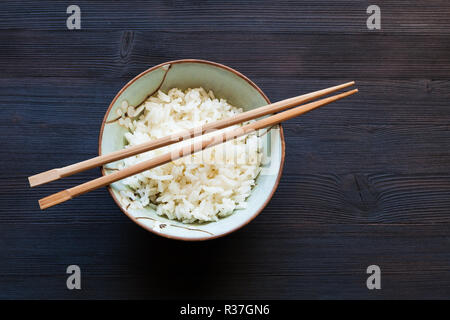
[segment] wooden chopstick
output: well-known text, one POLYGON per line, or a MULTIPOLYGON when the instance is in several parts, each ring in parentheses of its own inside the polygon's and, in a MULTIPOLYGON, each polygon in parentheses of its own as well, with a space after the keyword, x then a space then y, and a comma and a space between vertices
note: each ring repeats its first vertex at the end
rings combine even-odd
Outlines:
POLYGON ((200 144, 194 142, 189 145, 167 153, 115 172, 62 191, 46 197, 39 200, 39 205, 42 210, 71 199, 75 197, 120 180, 125 178, 153 168, 162 165, 180 158, 214 146, 266 127, 270 127, 310 111, 358 92, 359 90, 355 89, 317 101, 282 112, 229 131, 214 135, 208 139, 204 139, 200 144))
POLYGON ((162 147, 188 139, 214 129, 221 129, 236 124, 261 117, 266 115, 284 110, 337 91, 350 86, 354 85, 354 81, 287 99, 255 109, 239 114, 230 118, 221 120, 182 132, 154 140, 138 145, 116 151, 108 154, 102 155, 74 164, 60 168, 57 168, 34 175, 29 177, 29 183, 31 187, 40 185, 90 169, 112 162, 162 147))

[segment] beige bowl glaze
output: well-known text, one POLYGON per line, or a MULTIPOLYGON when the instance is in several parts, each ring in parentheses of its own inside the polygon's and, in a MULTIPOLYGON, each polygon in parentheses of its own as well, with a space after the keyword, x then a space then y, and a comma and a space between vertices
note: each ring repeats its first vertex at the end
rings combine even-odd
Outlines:
MULTIPOLYGON (((116 111, 120 106, 123 100, 127 100, 129 104, 135 106, 141 103, 149 95, 161 89, 165 92, 174 87, 182 89, 193 88, 201 86, 208 90, 212 90, 217 97, 226 99, 232 105, 248 110, 271 103, 265 94, 250 80, 240 73, 224 65, 202 60, 187 59, 167 62, 148 69, 134 78, 121 89, 111 103, 102 122, 99 139, 99 155, 106 154, 123 148, 125 141, 124 137, 125 129, 118 125, 116 111)), ((236 210, 233 214, 218 221, 200 224, 185 224, 159 216, 150 208, 138 210, 124 208, 119 200, 119 191, 127 188, 120 181, 112 184, 108 188, 111 195, 119 207, 129 218, 142 227, 149 231, 168 238, 183 240, 207 240, 223 236, 237 230, 251 221, 260 213, 270 200, 278 185, 282 173, 285 151, 283 132, 281 126, 277 129, 271 129, 269 141, 266 147, 267 153, 270 157, 270 162, 262 168, 271 174, 261 174, 257 177, 256 185, 248 199, 248 208, 236 210)), ((102 168, 102 174, 107 174, 108 164, 102 168)))

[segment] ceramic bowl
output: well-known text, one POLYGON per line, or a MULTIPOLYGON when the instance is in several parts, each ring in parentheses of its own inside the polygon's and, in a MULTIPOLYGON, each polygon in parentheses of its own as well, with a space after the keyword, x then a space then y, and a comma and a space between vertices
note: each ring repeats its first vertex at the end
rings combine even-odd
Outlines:
MULTIPOLYGON (((102 122, 99 139, 99 155, 106 154, 123 148, 125 143, 124 135, 125 129, 118 124, 117 119, 116 109, 120 107, 123 100, 134 106, 138 105, 150 94, 160 89, 165 92, 174 87, 182 89, 201 87, 213 91, 216 97, 225 99, 231 104, 238 107, 242 107, 245 111, 271 103, 264 93, 250 80, 240 73, 224 65, 207 61, 190 59, 173 61, 161 64, 151 68, 138 75, 123 87, 115 97, 109 107, 102 122)), ((247 200, 248 204, 247 209, 237 209, 229 216, 214 222, 191 224, 186 224, 157 215, 151 208, 137 210, 124 208, 120 201, 119 191, 128 188, 119 181, 109 186, 109 191, 113 199, 124 213, 137 224, 149 231, 165 237, 182 240, 204 240, 216 238, 230 233, 240 228, 248 223, 260 213, 270 200, 278 185, 282 172, 285 148, 282 128, 280 126, 267 132, 266 142, 263 147, 268 160, 264 165, 262 173, 257 177, 256 184, 247 200)), ((110 173, 106 164, 102 169, 102 174, 110 173)))

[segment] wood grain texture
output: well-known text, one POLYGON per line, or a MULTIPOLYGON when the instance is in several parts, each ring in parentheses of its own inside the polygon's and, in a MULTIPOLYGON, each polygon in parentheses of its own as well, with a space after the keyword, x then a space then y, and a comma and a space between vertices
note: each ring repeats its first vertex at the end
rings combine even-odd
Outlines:
POLYGON ((247 33, 218 31, 213 33, 208 31, 176 32, 132 31, 132 40, 129 31, 105 30, 91 30, 70 31, 65 30, 49 31, 8 30, 0 32, 0 40, 2 44, 1 77, 49 77, 114 78, 121 77, 129 79, 153 65, 183 57, 192 57, 211 60, 231 66, 246 74, 250 74, 254 77, 263 77, 289 79, 307 78, 334 79, 409 79, 413 78, 438 80, 447 79, 450 72, 450 64, 448 34, 434 35, 409 35, 383 34, 375 32, 367 34, 312 34, 308 32, 284 33, 251 31, 247 33))
MULTIPOLYGON (((233 0, 224 2, 219 0, 197 1, 170 0, 162 1, 137 1, 127 2, 115 1, 106 5, 104 1, 80 0, 76 2, 82 9, 82 28, 93 30, 119 30, 130 29, 137 30, 189 32, 195 31, 218 32, 245 31, 289 33, 299 31, 333 33, 369 33, 366 27, 366 8, 374 2, 366 1, 345 0, 333 1, 326 0, 306 1, 284 0, 275 2, 253 0, 243 1, 233 0)), ((449 32, 450 24, 447 14, 450 9, 450 4, 444 0, 421 1, 415 0, 404 2, 392 0, 381 0, 376 3, 382 8, 383 20, 382 33, 415 34, 440 34, 449 32)), ((65 25, 67 3, 68 2, 59 0, 35 2, 31 1, 17 2, 10 1, 2 5, 3 9, 0 13, 0 29, 11 29, 61 30, 65 25)))
POLYGON ((123 2, 77 1, 82 11, 82 31, 66 31, 66 1, 8 1, 0 3, 0 129, 4 133, 0 158, 0 298, 284 298, 288 299, 311 298, 450 298, 450 55, 450 4, 446 1, 378 1, 382 11, 382 31, 368 31, 365 24, 368 1, 310 1, 251 2, 194 1, 131 1, 123 2), (227 237, 203 243, 185 243, 159 238, 136 226, 120 212, 104 188, 40 213, 37 199, 99 176, 97 168, 32 190, 27 185, 28 175, 96 156, 98 132, 105 111, 118 90, 133 76, 156 64, 178 58, 202 58, 226 64, 249 76, 274 101, 356 79, 359 94, 287 122, 284 126, 286 141, 286 163, 281 183, 269 205, 250 225, 227 237), (82 290, 77 292, 66 290, 66 266, 78 263, 82 270, 82 290), (382 269, 382 291, 367 291, 365 269, 375 263, 382 269))

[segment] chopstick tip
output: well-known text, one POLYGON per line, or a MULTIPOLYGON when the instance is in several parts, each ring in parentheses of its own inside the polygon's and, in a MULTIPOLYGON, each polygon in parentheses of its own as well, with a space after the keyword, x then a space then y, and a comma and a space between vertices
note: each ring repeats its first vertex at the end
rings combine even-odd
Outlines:
POLYGON ((351 86, 355 84, 355 81, 351 81, 343 84, 346 86, 347 88, 347 86, 351 86))

